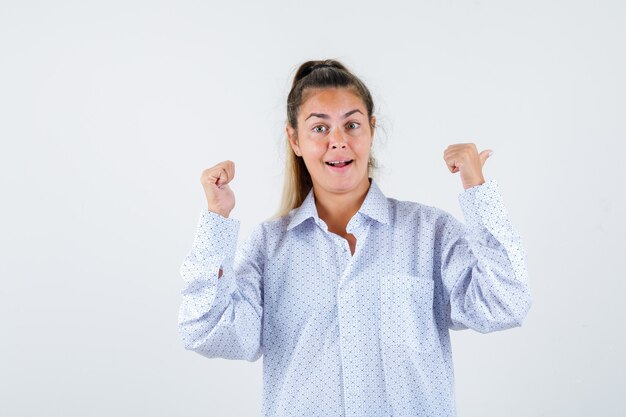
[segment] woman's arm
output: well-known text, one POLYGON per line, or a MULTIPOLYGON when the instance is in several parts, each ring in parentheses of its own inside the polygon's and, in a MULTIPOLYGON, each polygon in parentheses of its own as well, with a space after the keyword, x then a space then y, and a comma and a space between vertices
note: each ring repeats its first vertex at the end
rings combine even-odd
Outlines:
POLYGON ((260 249, 263 238, 262 225, 257 226, 240 250, 236 251, 239 221, 225 217, 204 208, 201 215, 192 249, 186 257, 180 269, 184 284, 178 322, 179 333, 184 347, 207 357, 219 357, 229 359, 257 360, 262 355, 261 338, 261 329, 263 304, 262 295, 262 280, 263 260, 260 249))
POLYGON ((495 179, 465 190, 459 197, 467 225, 463 224, 447 213, 442 228, 443 237, 440 254, 441 277, 444 285, 449 317, 449 328, 456 329, 471 328, 483 333, 501 330, 521 325, 531 306, 531 295, 527 280, 527 271, 525 263, 525 253, 520 235, 511 225, 495 179))

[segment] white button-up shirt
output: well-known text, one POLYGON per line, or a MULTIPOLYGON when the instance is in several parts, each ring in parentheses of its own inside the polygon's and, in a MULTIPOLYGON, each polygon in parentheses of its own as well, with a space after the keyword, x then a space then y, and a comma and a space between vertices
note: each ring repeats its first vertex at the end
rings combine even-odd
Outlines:
POLYGON ((327 225, 319 218, 312 189, 301 206, 282 218, 260 223, 243 245, 236 247, 240 221, 202 209, 193 246, 180 268, 184 281, 178 326, 184 346, 205 356, 255 361, 263 354, 263 395, 262 412, 264 416, 455 416, 454 381, 449 330, 470 328, 483 333, 520 326, 531 305, 524 251, 520 236, 511 226, 495 179, 466 190, 458 195, 467 226, 441 209, 414 202, 386 198, 373 180, 362 206, 347 225, 347 232, 356 236, 356 252, 352 256, 347 240, 329 231, 327 225))

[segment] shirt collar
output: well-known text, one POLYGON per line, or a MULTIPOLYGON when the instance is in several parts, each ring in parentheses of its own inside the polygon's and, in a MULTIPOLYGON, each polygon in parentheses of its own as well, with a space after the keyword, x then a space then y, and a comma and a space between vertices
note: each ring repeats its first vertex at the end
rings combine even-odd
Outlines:
MULTIPOLYGON (((370 178, 370 186, 363 202, 358 212, 384 224, 390 224, 389 204, 387 198, 380 189, 372 178, 370 178)), ((287 228, 289 230, 310 218, 314 218, 318 225, 320 221, 315 203, 313 190, 312 187, 300 207, 297 208, 287 228)))

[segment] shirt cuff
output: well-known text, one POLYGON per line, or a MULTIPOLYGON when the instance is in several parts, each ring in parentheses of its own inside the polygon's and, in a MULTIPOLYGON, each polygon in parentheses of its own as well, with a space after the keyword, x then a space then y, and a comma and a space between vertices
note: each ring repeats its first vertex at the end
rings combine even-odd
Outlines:
POLYGON ((227 258, 233 259, 236 252, 240 221, 236 219, 224 217, 205 208, 201 212, 193 244, 195 248, 213 257, 222 259, 227 258))
POLYGON ((468 188, 459 194, 459 201, 468 227, 471 228, 487 226, 488 229, 497 224, 500 219, 507 219, 506 209, 500 192, 498 182, 494 179, 490 179, 479 185, 468 188))

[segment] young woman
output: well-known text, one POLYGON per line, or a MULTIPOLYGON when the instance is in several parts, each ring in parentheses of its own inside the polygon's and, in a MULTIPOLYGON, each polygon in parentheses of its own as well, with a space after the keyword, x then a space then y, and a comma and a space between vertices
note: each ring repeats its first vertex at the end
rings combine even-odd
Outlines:
POLYGON ((226 160, 202 172, 201 181, 209 205, 202 210, 193 246, 180 269, 184 282, 178 326, 184 347, 206 356, 255 361, 263 354, 263 416, 455 416, 454 381, 449 330, 470 328, 483 333, 520 326, 531 305, 522 241, 510 223, 495 179, 485 181, 481 169, 491 152, 478 152, 474 144, 453 144, 443 152, 445 163, 452 173, 459 172, 465 190, 458 196, 467 226, 439 208, 386 197, 372 178, 375 165, 371 150, 376 123, 371 95, 365 85, 339 61, 307 61, 298 68, 287 102, 286 142, 288 147, 283 200, 278 216, 257 226, 244 244, 237 248, 239 221, 228 217, 236 202, 229 184, 235 177, 235 164, 226 160))

